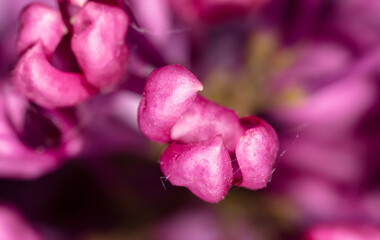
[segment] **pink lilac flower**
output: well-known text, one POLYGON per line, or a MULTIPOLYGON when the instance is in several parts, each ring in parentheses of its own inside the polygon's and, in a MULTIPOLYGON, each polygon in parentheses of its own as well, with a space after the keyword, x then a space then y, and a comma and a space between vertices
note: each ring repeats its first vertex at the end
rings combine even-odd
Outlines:
POLYGON ((192 73, 180 65, 170 65, 154 70, 148 77, 138 112, 140 130, 149 138, 156 141, 170 143, 169 147, 164 151, 160 158, 161 168, 165 176, 173 185, 186 187, 197 196, 208 202, 217 202, 223 199, 232 183, 239 186, 254 190, 265 187, 269 181, 276 161, 279 145, 277 135, 271 126, 262 119, 252 116, 239 120, 238 116, 233 111, 199 96, 197 92, 203 89, 202 85, 192 73))
POLYGON ((73 128, 74 124, 64 113, 55 111, 47 111, 31 105, 10 86, 5 82, 0 85, 0 177, 28 179, 36 178, 55 169, 62 164, 63 160, 70 156, 74 155, 79 151, 81 144, 81 139, 79 135, 74 134, 73 128))
POLYGON ((13 81, 18 91, 36 103, 44 107, 51 108, 73 106, 99 91, 108 89, 113 87, 123 79, 126 70, 128 55, 128 50, 125 44, 128 22, 128 17, 123 10, 115 6, 92 2, 88 2, 69 20, 72 25, 68 30, 65 25, 60 12, 56 10, 41 4, 33 4, 24 9, 20 18, 21 26, 17 43, 20 58, 14 70, 13 81), (71 37, 71 49, 81 69, 80 73, 62 71, 53 66, 50 61, 53 53, 63 36, 68 33, 71 37))
MULTIPOLYGON (((33 2, 37 2, 34 0, 17 0, 13 1, 4 1, 0 3, 0 61, 0 75, 8 75, 10 70, 14 67, 17 59, 16 47, 16 43, 18 26, 18 20, 20 13, 25 6, 33 2)), ((39 0, 38 2, 42 3, 53 8, 57 8, 57 4, 55 0, 39 0)))

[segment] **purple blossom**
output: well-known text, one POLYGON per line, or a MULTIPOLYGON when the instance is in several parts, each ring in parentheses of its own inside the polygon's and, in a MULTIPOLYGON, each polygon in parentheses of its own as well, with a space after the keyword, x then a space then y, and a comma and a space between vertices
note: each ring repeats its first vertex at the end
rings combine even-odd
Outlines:
POLYGON ((170 144, 168 148, 163 152, 160 159, 161 169, 165 176, 173 185, 186 187, 197 196, 207 202, 217 202, 223 199, 227 193, 232 183, 233 175, 233 170, 231 164, 231 160, 227 150, 223 142, 221 135, 218 135, 213 138, 195 143, 191 143, 184 145, 180 145, 174 142, 170 144))
MULTIPOLYGON (((17 205, 49 239, 215 239, 300 239, 300 233, 306 232, 302 239, 310 240, 379 239, 380 207, 379 174, 379 65, 380 61, 379 4, 370 0, 45 0, 26 6, 31 0, 0 1, 0 200, 17 205), (231 187, 234 191, 225 201, 212 205, 195 200, 187 190, 204 201, 214 203, 223 200, 231 187), (166 183, 185 188, 167 191, 166 183), (200 204, 212 211, 198 211, 200 204), (148 139, 168 145, 149 144, 148 139), (19 29, 15 24, 20 12, 19 29), (188 212, 181 211, 186 204, 188 212)), ((0 206, 0 238, 15 239, 43 239, 12 207, 0 206)))
POLYGON ((152 140, 171 143, 163 153, 160 160, 162 170, 166 178, 174 185, 187 187, 196 195, 207 202, 217 202, 223 199, 232 183, 250 189, 259 189, 265 187, 270 180, 279 149, 279 144, 277 135, 271 126, 263 120, 257 117, 249 117, 239 120, 236 114, 232 110, 225 108, 202 97, 196 93, 204 88, 194 75, 186 69, 177 65, 171 65, 157 69, 150 74, 146 82, 142 100, 139 107, 139 126, 142 132, 152 140))
POLYGON ((70 20, 72 24, 71 41, 71 48, 83 73, 72 73, 59 70, 49 62, 51 55, 63 36, 68 31, 65 26, 60 13, 56 10, 40 4, 35 4, 28 7, 22 12, 20 29, 18 41, 18 50, 21 55, 13 74, 13 80, 16 87, 23 95, 40 105, 49 108, 73 106, 99 91, 111 88, 122 80, 126 70, 128 51, 124 42, 127 30, 128 16, 118 7, 88 1, 70 20))
POLYGON ((80 136, 73 134, 74 123, 63 113, 55 111, 48 111, 32 106, 9 85, 2 83, 0 86, 0 149, 0 177, 32 179, 51 171, 61 165, 64 159, 77 153, 81 145, 81 140, 80 136))

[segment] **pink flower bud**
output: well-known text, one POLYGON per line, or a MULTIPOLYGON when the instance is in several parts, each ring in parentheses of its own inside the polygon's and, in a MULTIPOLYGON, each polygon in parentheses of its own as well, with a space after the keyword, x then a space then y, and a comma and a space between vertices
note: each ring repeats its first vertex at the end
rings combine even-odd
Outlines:
POLYGON ((125 12, 119 8, 103 4, 92 2, 88 2, 84 6, 73 18, 74 23, 73 28, 74 35, 71 41, 72 49, 83 72, 88 82, 98 88, 109 87, 119 82, 126 73, 128 54, 128 50, 124 42, 126 37, 129 20, 125 12))
POLYGON ((245 118, 241 119, 243 125, 248 128, 240 138, 236 147, 236 155, 242 176, 242 181, 236 185, 254 190, 265 187, 270 180, 276 161, 279 148, 279 142, 278 137, 274 129, 265 121, 255 116, 250 116, 245 118))
MULTIPOLYGON (((19 91, 29 99, 42 106, 48 108, 66 107, 75 105, 93 95, 96 91, 111 87, 122 80, 126 72, 128 56, 128 51, 125 41, 129 21, 125 11, 115 6, 92 2, 84 3, 84 1, 60 1, 63 5, 68 4, 69 6, 62 6, 64 17, 57 11, 41 4, 33 4, 26 8, 21 17, 21 27, 18 40, 18 51, 22 55, 14 71, 14 82, 19 91), (71 33, 64 37, 71 38, 71 46, 64 50, 70 54, 72 50, 81 69, 80 73, 65 73, 54 68, 49 61, 51 56, 56 49, 64 46, 65 38, 62 38, 66 31, 65 22, 69 27, 71 33), (70 24, 73 24, 72 33, 70 24), (76 8, 70 10, 70 6, 76 8), (70 18, 71 14, 75 17, 70 18), (80 8, 81 4, 85 5, 80 8)), ((55 63, 61 61, 56 59, 55 63)), ((67 65, 60 63, 59 65, 67 65)))
POLYGON ((91 89, 85 85, 85 80, 80 74, 63 72, 56 69, 48 62, 41 42, 38 42, 23 55, 16 66, 13 75, 13 81, 17 89, 26 97, 31 99, 40 105, 49 108, 70 106, 80 102, 92 95, 91 89))
POLYGON ((243 127, 240 124, 239 118, 234 111, 219 105, 198 95, 194 102, 190 107, 173 126, 171 130, 171 138, 177 142, 186 143, 190 143, 204 140, 212 138, 218 134, 222 135, 223 140, 225 143, 227 148, 230 152, 234 152, 237 142, 244 131, 243 127))
POLYGON ((140 130, 152 140, 160 142, 167 142, 171 140, 170 135, 170 130, 180 117, 190 107, 197 95, 197 92, 202 90, 203 86, 193 74, 182 66, 176 65, 169 65, 155 70, 150 74, 146 82, 142 99, 140 103, 138 111, 139 115, 138 120, 140 130))
POLYGON ((17 50, 19 55, 20 55, 29 48, 39 41, 41 42, 47 55, 51 56, 63 36, 67 30, 61 17, 61 14, 56 10, 39 3, 34 3, 25 8, 21 14, 20 21, 20 28, 17 43, 17 50))
POLYGON ((191 144, 181 145, 174 143, 170 144, 168 148, 163 153, 160 158, 162 171, 166 177, 173 185, 186 187, 197 196, 207 202, 218 202, 222 200, 227 193, 231 185, 233 174, 229 154, 224 144, 221 136, 217 135, 212 139, 191 144))

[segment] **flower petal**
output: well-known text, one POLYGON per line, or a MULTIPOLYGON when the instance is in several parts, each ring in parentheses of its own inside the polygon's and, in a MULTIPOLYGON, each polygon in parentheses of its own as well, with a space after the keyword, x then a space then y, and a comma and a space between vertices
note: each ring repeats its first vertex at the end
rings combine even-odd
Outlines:
POLYGON ((166 177, 173 185, 186 187, 197 196, 207 202, 218 202, 224 198, 230 188, 233 176, 231 162, 228 151, 224 145, 222 138, 219 134, 212 139, 193 144, 180 145, 173 142, 164 152, 161 156, 161 169, 166 177))
POLYGON ((219 105, 198 95, 194 102, 190 107, 173 126, 171 130, 171 138, 177 142, 186 143, 191 143, 204 140, 209 139, 219 134, 222 136, 227 148, 230 152, 234 152, 237 143, 240 137, 245 132, 241 125, 238 117, 234 111, 219 105))
POLYGON ((15 68, 13 76, 13 81, 18 91, 31 100, 44 107, 49 108, 72 106, 84 100, 93 94, 93 92, 89 87, 85 85, 84 79, 81 75, 74 73, 68 73, 57 70, 47 61, 41 42, 38 42, 22 56, 15 68))
POLYGON ((270 180, 278 154, 279 148, 279 142, 278 137, 274 129, 270 125, 260 118, 253 116, 252 116, 241 119, 242 123, 249 128, 240 138, 237 144, 236 151, 236 156, 243 178, 241 182, 236 184, 236 185, 253 190, 259 189, 265 187, 270 180))
POLYGON ((39 3, 35 3, 30 5, 23 10, 21 14, 20 21, 20 28, 17 41, 17 50, 19 55, 20 55, 35 44, 36 42, 40 41, 44 47, 45 53, 50 57, 59 43, 62 37, 67 30, 62 19, 60 12, 54 9, 39 3))
POLYGON ((128 56, 128 50, 125 41, 129 20, 125 12, 121 8, 93 2, 87 2, 84 6, 73 18, 73 37, 71 41, 72 49, 85 76, 87 81, 97 88, 103 88, 112 86, 118 83, 126 73, 128 56))
POLYGON ((177 65, 169 65, 155 70, 150 74, 146 82, 142 99, 140 103, 138 120, 140 130, 152 140, 160 142, 166 142, 170 141, 170 129, 181 116, 190 107, 197 95, 197 92, 202 90, 203 86, 193 74, 184 67, 177 65))
POLYGON ((23 218, 19 212, 12 207, 2 204, 0 207, 0 239, 13 240, 23 239, 24 240, 40 240, 44 239, 42 235, 36 230, 23 218))

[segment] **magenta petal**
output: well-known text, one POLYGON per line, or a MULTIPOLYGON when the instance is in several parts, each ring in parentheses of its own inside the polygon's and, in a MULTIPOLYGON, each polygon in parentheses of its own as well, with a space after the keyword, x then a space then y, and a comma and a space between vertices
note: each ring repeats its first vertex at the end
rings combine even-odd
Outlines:
POLYGON ((71 41, 72 49, 85 76, 87 81, 97 88, 109 87, 117 83, 122 79, 126 72, 128 56, 128 50, 125 41, 129 20, 125 12, 121 8, 93 2, 87 2, 84 6, 73 18, 73 28, 74 34, 71 41))
POLYGON ((57 168, 62 163, 61 154, 57 152, 48 152, 35 150, 27 147, 23 145, 15 135, 11 135, 7 136, 0 136, 0 147, 3 149, 0 149, 0 178, 28 179, 33 179, 38 177, 57 168))
POLYGON ((193 74, 184 67, 177 65, 168 65, 154 70, 149 76, 146 82, 142 99, 138 110, 139 116, 138 114, 139 127, 142 132, 152 140, 160 142, 167 142, 171 140, 170 135, 170 129, 181 116, 190 107, 197 95, 197 92, 202 90, 203 86, 193 74))
POLYGON ((21 215, 21 214, 12 207, 2 204, 0 207, 0 239, 9 240, 41 240, 45 238, 31 226, 29 224, 21 215))
POLYGON ((20 28, 18 36, 17 46, 17 50, 20 55, 29 48, 33 46, 36 42, 40 41, 44 47, 45 53, 49 56, 52 54, 59 43, 62 37, 67 30, 61 17, 61 14, 56 10, 39 3, 34 3, 25 8, 21 14, 20 21, 20 28))
POLYGON ((10 124, 6 111, 6 100, 4 99, 3 92, 0 92, 0 178, 6 177, 7 178, 11 178, 30 179, 35 178, 57 167, 60 163, 58 152, 45 152, 26 147, 21 141, 10 124))
POLYGON ((218 202, 222 200, 227 193, 231 185, 233 173, 232 172, 231 160, 228 151, 225 147, 221 136, 219 135, 211 139, 193 144, 180 145, 175 143, 170 144, 161 156, 161 169, 166 177, 173 185, 186 187, 197 196, 207 202, 218 202))
POLYGON ((22 56, 15 68, 13 76, 13 81, 16 88, 25 96, 40 105, 49 108, 72 106, 86 99, 92 94, 90 89, 84 85, 84 80, 81 75, 73 73, 65 73, 54 68, 47 60, 41 43, 38 42, 22 56))
POLYGON ((171 130, 171 138, 176 141, 183 143, 190 143, 209 139, 219 134, 222 136, 227 148, 231 152, 233 152, 240 137, 245 132, 241 125, 238 117, 234 111, 219 105, 198 95, 194 102, 190 107, 173 126, 171 130))
POLYGON ((137 21, 142 28, 148 33, 147 36, 154 44, 157 48, 158 47, 164 48, 168 41, 171 36, 170 33, 171 29, 170 22, 171 13, 168 4, 168 0, 147 0, 143 1, 139 0, 129 0, 130 3, 137 21))
POLYGON ((249 128, 240 138, 237 144, 236 151, 236 156, 243 178, 241 182, 236 185, 253 190, 265 187, 269 181, 272 174, 279 150, 279 142, 278 137, 274 129, 270 125, 260 118, 253 116, 242 118, 242 123, 249 128))

